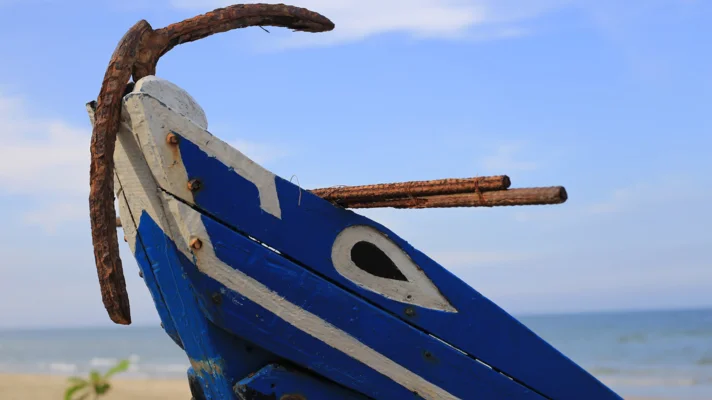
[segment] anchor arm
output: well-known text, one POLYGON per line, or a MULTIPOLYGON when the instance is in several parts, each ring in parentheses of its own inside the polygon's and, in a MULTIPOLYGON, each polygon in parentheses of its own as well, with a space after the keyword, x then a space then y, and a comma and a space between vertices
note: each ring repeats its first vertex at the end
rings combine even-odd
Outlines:
POLYGON ((114 169, 113 155, 115 147, 116 135, 119 129, 122 97, 131 76, 135 81, 145 76, 155 74, 156 64, 160 57, 178 44, 201 39, 216 33, 252 26, 273 26, 290 28, 297 31, 316 32, 331 31, 335 25, 325 17, 307 9, 279 4, 246 4, 222 8, 154 31, 146 20, 138 21, 121 39, 109 62, 98 98, 91 141, 90 188, 89 202, 90 208, 90 218, 95 259, 104 305, 110 317, 116 324, 131 324, 130 307, 119 251, 116 230, 113 181, 114 169))

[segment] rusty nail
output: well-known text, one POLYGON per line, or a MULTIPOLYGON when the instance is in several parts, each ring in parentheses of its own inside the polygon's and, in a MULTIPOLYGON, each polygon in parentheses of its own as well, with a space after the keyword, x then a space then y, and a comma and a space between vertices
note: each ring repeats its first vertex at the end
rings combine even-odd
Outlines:
POLYGON ((168 144, 174 144, 172 145, 178 144, 179 140, 179 137, 173 133, 172 132, 168 134, 166 138, 168 144))
POLYGON ((198 191, 201 187, 202 185, 200 180, 196 179, 193 179, 188 181, 188 189, 193 192, 198 191))
POLYGON ((190 241, 190 247, 196 250, 198 250, 202 248, 202 242, 200 239, 196 238, 195 238, 190 241))
POLYGON ((416 316, 415 315, 415 310, 411 307, 409 307, 405 309, 405 314, 410 317, 416 316))
POLYGON ((211 298, 214 304, 219 305, 221 304, 222 300, 221 294, 216 292, 212 294, 211 298))
POLYGON ((305 400, 307 399, 303 396, 299 394, 285 394, 280 397, 280 400, 305 400))
POLYGON ((123 237, 124 242, 128 242, 127 238, 128 237, 124 236, 123 237))

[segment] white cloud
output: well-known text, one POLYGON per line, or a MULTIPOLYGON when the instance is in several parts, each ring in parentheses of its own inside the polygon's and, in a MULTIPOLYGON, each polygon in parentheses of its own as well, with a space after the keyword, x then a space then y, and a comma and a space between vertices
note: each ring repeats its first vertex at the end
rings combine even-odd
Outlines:
POLYGON ((481 266, 488 266, 492 264, 503 264, 521 261, 530 260, 535 257, 533 255, 508 251, 507 252, 477 251, 468 251, 439 251, 429 254, 431 258, 447 269, 451 270, 463 269, 481 266))
POLYGON ((637 212, 650 212, 654 210, 662 215, 669 215, 682 209, 681 205, 696 208, 708 201, 712 198, 712 193, 707 186, 696 181, 693 175, 670 175, 658 176, 656 179, 637 182, 624 187, 614 189, 606 188, 601 200, 570 200, 559 207, 534 207, 522 210, 517 210, 513 215, 514 220, 520 222, 545 221, 550 223, 564 221, 580 221, 607 215, 637 212))
POLYGON ((85 219, 88 223, 89 217, 89 206, 88 201, 80 201, 77 198, 76 201, 66 201, 59 203, 44 204, 39 208, 28 212, 24 214, 23 219, 26 223, 34 225, 41 226, 47 234, 53 235, 58 233, 62 225, 69 222, 73 222, 85 219))
POLYGON ((481 162, 482 166, 487 172, 498 173, 509 173, 519 171, 530 171, 537 169, 537 163, 530 161, 524 161, 517 158, 522 151, 526 143, 519 141, 513 141, 500 144, 494 154, 483 158, 481 162))
POLYGON ((605 214, 623 211, 627 207, 633 204, 640 199, 638 197, 641 193, 641 189, 645 189, 642 185, 632 186, 632 187, 617 189, 612 192, 608 199, 597 203, 591 204, 587 209, 588 212, 592 214, 605 214))
POLYGON ((4 143, 0 150, 0 178, 4 183, 0 189, 0 193, 15 194, 41 194, 49 196, 60 194, 88 194, 89 170, 89 147, 91 131, 88 122, 86 127, 77 127, 58 120, 48 120, 34 114, 22 99, 0 95, 0 139, 4 143))
MULTIPOLYGON (((281 44, 287 47, 294 46, 325 45, 360 40, 375 35, 386 33, 403 33, 420 38, 452 38, 489 39, 519 36, 527 32, 517 25, 547 12, 569 4, 571 0, 533 0, 525 2, 510 0, 304 0, 294 4, 320 13, 333 21, 336 25, 336 30, 324 34, 308 35, 291 35, 281 44)), ((171 0, 170 3, 177 8, 204 11, 233 4, 232 0, 171 0)))
POLYGON ((671 204, 675 203, 680 204, 709 195, 706 189, 695 187, 695 182, 690 177, 682 176, 664 176, 653 182, 640 182, 626 187, 613 190, 609 196, 604 200, 588 205, 584 210, 590 214, 607 214, 625 211, 638 207, 652 205, 671 204))
POLYGON ((275 161, 288 155, 289 151, 283 147, 267 143, 261 143, 237 139, 226 142, 231 146, 244 154, 253 161, 264 166, 265 165, 275 161))
MULTIPOLYGON (((30 105, 21 98, 4 96, 0 92, 0 139, 4 143, 0 150, 0 179, 4 183, 0 188, 0 195, 11 196, 29 196, 37 206, 21 216, 21 220, 29 224, 41 226, 47 233, 55 233, 62 224, 88 218, 89 169, 91 129, 88 118, 86 126, 74 126, 60 120, 48 119, 36 114, 30 105)), ((289 153, 286 148, 265 143, 259 143, 243 140, 233 140, 229 144, 238 149, 260 164, 266 164, 285 156, 289 153)))
POLYGON ((4 183, 0 188, 0 195, 11 196, 28 196, 37 207, 26 212, 21 219, 26 223, 43 227, 47 233, 54 233, 61 224, 87 215, 89 180, 89 147, 91 131, 87 120, 86 127, 73 126, 60 120, 46 119, 38 115, 20 98, 0 95, 0 139, 4 143, 0 150, 0 178, 4 183))

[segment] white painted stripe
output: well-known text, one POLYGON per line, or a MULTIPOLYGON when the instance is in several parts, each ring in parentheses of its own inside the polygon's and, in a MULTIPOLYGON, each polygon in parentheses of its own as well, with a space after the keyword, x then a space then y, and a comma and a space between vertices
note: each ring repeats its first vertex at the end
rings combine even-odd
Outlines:
MULTIPOLYGON (((188 244, 192 238, 199 237, 204 244, 196 256, 198 268, 204 273, 227 287, 265 308, 289 324, 360 362, 428 400, 453 400, 458 398, 445 390, 431 383, 317 316, 288 301, 256 280, 234 269, 217 259, 199 213, 159 190, 158 183, 165 184, 167 189, 179 183, 185 183, 187 179, 182 163, 171 172, 171 177, 159 173, 176 164, 164 165, 171 158, 165 158, 160 145, 165 143, 166 128, 172 128, 194 140, 198 137, 203 150, 218 155, 218 159, 227 164, 243 163, 242 169, 253 170, 251 164, 262 168, 206 131, 199 129, 190 121, 175 113, 147 94, 132 94, 126 97, 124 114, 130 114, 130 129, 126 125, 120 133, 115 157, 117 174, 127 202, 120 201, 121 218, 129 221, 129 209, 137 218, 144 210, 176 244, 179 250, 189 258, 194 259, 188 244), (224 151, 215 151, 215 143, 225 147, 224 151), (226 162, 226 158, 233 158, 233 163, 226 162), (174 124, 169 126, 161 120, 174 124)), ((264 208, 281 218, 275 186, 272 200, 276 201, 276 211, 270 204, 269 194, 264 196, 262 189, 259 194, 264 208)), ((274 175, 259 175, 257 187, 270 187, 264 178, 271 176, 271 185, 274 185, 274 175)), ((135 251, 135 229, 129 229, 131 249, 135 251)))
MULTIPOLYGON (((114 155, 115 170, 114 177, 114 184, 115 194, 118 199, 118 209, 122 224, 122 230, 131 250, 135 255, 136 243, 136 227, 132 218, 138 218, 143 210, 160 226, 163 231, 167 231, 167 224, 162 201, 157 195, 159 189, 142 153, 136 138, 131 129, 128 110, 124 107, 122 111, 120 128, 117 137, 114 155), (131 210, 137 214, 132 216, 131 210)), ((94 110, 87 104, 87 109, 91 123, 94 124, 94 110)))
MULTIPOLYGON (((147 161, 160 186, 184 200, 193 203, 192 193, 187 189, 187 175, 179 154, 166 144, 166 137, 170 128, 185 137, 205 152, 232 169, 237 174, 254 184, 258 190, 261 209, 281 220, 281 211, 274 174, 253 161, 243 154, 171 108, 169 104, 178 104, 183 109, 199 114, 196 110, 203 111, 198 104, 186 104, 194 101, 189 94, 171 83, 155 77, 150 76, 138 81, 134 92, 125 97, 125 103, 132 116, 132 129, 138 137, 147 161), (150 85, 141 83, 147 79, 151 79, 150 85), (136 92, 137 88, 147 92, 136 92)), ((200 119, 199 115, 192 118, 200 119)))
POLYGON ((423 399, 442 400, 459 399, 445 390, 433 384, 366 345, 344 331, 339 329, 321 318, 288 301, 258 281, 220 261, 216 256, 208 234, 201 220, 201 214, 169 195, 163 194, 164 200, 175 219, 180 236, 173 234, 173 238, 181 251, 190 259, 194 259, 199 270, 222 284, 229 289, 236 292, 266 309, 289 324, 351 357, 391 379, 411 391, 416 391, 423 399), (199 238, 203 244, 200 250, 193 253, 189 251, 189 244, 192 238, 199 238))

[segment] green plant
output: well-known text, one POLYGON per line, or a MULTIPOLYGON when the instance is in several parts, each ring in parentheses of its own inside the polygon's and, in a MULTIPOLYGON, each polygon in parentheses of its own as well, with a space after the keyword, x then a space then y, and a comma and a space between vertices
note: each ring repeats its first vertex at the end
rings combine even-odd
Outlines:
POLYGON ((122 360, 102 375, 97 370, 91 370, 88 379, 73 376, 68 379, 69 387, 66 389, 64 399, 67 400, 81 400, 96 399, 106 394, 111 387, 109 380, 115 374, 126 371, 129 366, 129 360, 122 360))

